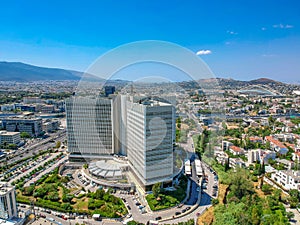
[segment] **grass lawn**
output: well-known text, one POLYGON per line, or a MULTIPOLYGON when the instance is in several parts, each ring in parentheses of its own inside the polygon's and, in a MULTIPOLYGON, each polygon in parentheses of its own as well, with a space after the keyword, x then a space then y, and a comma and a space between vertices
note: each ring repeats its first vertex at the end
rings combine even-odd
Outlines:
POLYGON ((88 198, 84 197, 85 198, 77 199, 77 198, 75 199, 76 203, 74 205, 74 209, 86 211, 88 211, 88 198))

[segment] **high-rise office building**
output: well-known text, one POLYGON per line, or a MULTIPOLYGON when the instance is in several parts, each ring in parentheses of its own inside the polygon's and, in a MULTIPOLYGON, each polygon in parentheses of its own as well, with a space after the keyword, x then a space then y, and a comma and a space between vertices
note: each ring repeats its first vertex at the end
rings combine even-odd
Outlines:
POLYGON ((68 149, 71 159, 82 158, 89 158, 98 157, 102 155, 114 154, 113 128, 114 118, 113 120, 114 111, 112 99, 103 98, 79 97, 75 96, 66 100, 66 114, 67 122, 68 144, 68 149))
POLYGON ((110 95, 110 98, 102 98, 82 97, 74 96, 66 100, 67 129, 68 137, 68 148, 71 160, 86 158, 91 159, 116 154, 127 156, 130 167, 140 184, 145 189, 158 182, 168 182, 172 181, 173 171, 173 145, 175 137, 175 107, 168 102, 164 102, 157 99, 129 97, 124 95, 110 95))
POLYGON ((10 219, 15 217, 15 219, 18 215, 17 207, 15 190, 14 186, 11 186, 9 185, 5 182, 1 182, 0 185, 0 218, 3 219, 10 219))
POLYGON ((175 108, 171 104, 149 99, 145 99, 137 102, 127 101, 127 153, 130 166, 140 182, 145 189, 150 186, 158 182, 169 182, 172 180, 173 170, 173 146, 174 112, 175 108))

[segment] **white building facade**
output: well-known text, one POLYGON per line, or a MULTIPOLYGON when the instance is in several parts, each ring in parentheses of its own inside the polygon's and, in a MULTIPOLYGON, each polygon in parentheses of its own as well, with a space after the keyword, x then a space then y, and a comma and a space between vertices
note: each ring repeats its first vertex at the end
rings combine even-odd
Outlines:
POLYGON ((173 169, 173 141, 174 118, 175 114, 173 105, 156 101, 146 100, 145 101, 136 103, 129 101, 127 103, 127 153, 130 166, 141 183, 144 187, 160 182, 168 182, 172 181, 173 169))
POLYGON ((277 183, 281 185, 287 190, 296 189, 299 191, 300 191, 300 171, 284 170, 278 170, 274 173, 272 173, 271 178, 273 180, 277 183))
POLYGON ((17 207, 15 190, 14 186, 11 186, 4 182, 1 182, 0 185, 0 218, 3 219, 7 219, 16 218, 18 215, 17 207))
POLYGON ((70 153, 70 159, 82 158, 86 157, 91 158, 103 155, 109 155, 114 153, 113 130, 113 114, 112 99, 95 98, 87 97, 72 97, 66 100, 66 116, 68 139, 68 150, 70 153))
POLYGON ((1 145, 8 144, 17 144, 21 141, 20 136, 20 132, 14 132, 0 131, 0 143, 1 145))

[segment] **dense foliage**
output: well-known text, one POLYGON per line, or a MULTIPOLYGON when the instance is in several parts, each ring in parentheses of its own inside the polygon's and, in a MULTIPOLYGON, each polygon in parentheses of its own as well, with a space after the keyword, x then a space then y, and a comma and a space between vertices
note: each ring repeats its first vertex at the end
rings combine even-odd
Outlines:
POLYGON ((258 196, 254 190, 253 185, 250 179, 251 177, 247 170, 242 169, 238 169, 236 173, 227 173, 228 177, 224 180, 229 186, 224 204, 220 204, 215 207, 214 214, 214 220, 213 225, 230 225, 234 224, 253 225, 284 225, 289 223, 286 211, 281 201, 280 192, 274 190, 273 195, 269 185, 262 185, 262 191, 268 195, 264 198, 258 196))

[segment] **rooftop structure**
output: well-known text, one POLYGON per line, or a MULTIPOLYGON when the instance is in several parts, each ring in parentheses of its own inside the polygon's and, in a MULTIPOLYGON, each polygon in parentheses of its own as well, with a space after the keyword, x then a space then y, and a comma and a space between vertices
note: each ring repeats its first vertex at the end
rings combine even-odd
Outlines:
POLYGON ((128 166, 126 163, 120 163, 113 160, 102 160, 94 162, 93 162, 89 164, 89 172, 93 175, 99 178, 111 180, 115 180, 122 179, 123 171, 126 170, 127 170, 128 166))

